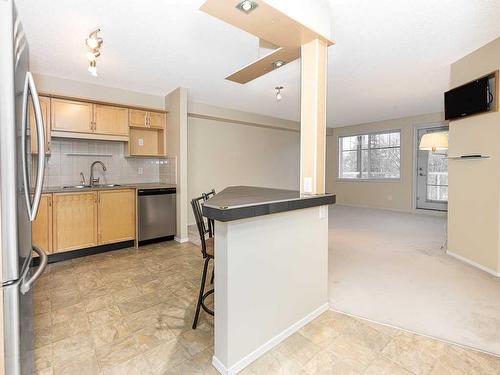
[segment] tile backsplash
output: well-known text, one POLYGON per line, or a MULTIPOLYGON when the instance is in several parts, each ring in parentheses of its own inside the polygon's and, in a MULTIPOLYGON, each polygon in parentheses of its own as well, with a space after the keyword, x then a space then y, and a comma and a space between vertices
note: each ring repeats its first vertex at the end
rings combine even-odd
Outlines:
POLYGON ((176 159, 172 157, 160 158, 125 157, 124 142, 67 139, 53 138, 51 144, 51 156, 46 159, 45 181, 44 186, 51 187, 80 184, 80 172, 84 172, 86 184, 89 180, 91 163, 96 160, 101 160, 106 166, 105 173, 100 165, 94 166, 94 176, 99 177, 101 183, 144 183, 153 182, 176 183, 176 159))

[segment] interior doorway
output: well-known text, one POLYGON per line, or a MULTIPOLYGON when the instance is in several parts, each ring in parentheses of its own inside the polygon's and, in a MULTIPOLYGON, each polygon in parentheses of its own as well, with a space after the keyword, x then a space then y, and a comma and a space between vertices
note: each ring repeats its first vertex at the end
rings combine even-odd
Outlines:
POLYGON ((427 127, 421 127, 417 129, 416 138, 416 208, 441 211, 447 211, 448 205, 448 156, 446 152, 440 151, 433 152, 419 149, 420 140, 424 134, 435 132, 448 132, 448 126, 436 125, 430 125, 427 127))

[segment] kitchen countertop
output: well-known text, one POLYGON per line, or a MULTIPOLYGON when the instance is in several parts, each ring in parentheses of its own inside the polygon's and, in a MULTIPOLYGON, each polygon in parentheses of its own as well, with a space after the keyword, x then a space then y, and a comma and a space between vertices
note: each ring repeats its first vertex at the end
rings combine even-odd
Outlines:
POLYGON ((307 194, 302 194, 298 191, 246 186, 232 186, 223 190, 206 201, 203 205, 203 215, 211 219, 225 222, 275 213, 318 206, 334 204, 336 199, 335 194, 319 194, 315 195, 307 194))
POLYGON ((117 186, 102 186, 79 188, 65 188, 62 186, 48 187, 44 187, 43 193, 50 193, 73 192, 93 191, 102 190, 111 190, 128 188, 141 189, 147 189, 170 188, 176 188, 176 184, 156 183, 124 183, 117 186))

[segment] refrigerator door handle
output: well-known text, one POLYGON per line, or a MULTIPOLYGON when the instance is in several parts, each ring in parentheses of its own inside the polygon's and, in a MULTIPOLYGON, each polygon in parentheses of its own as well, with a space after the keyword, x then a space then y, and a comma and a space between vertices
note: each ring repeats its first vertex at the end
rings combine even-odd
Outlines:
POLYGON ((34 221, 37 215, 43 188, 44 173, 45 167, 45 133, 41 108, 38 93, 31 73, 27 71, 25 81, 23 97, 22 120, 22 162, 24 186, 24 192, 30 221, 34 221), (35 117, 37 135, 38 153, 38 158, 37 175, 33 202, 31 202, 28 181, 28 166, 27 159, 26 134, 28 130, 28 98, 30 92, 33 102, 33 106, 35 117))
POLYGON ((30 290, 32 286, 43 273, 47 265, 48 259, 48 257, 45 252, 38 247, 37 246, 33 246, 33 251, 34 251, 39 255, 40 263, 36 271, 35 272, 28 281, 23 281, 20 286, 20 290, 22 294, 26 293, 30 290))

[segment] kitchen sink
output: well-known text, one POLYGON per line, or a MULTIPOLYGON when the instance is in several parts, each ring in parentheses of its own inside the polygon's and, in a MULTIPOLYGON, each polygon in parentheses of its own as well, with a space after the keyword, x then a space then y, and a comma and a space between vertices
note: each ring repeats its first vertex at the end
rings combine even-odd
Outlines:
POLYGON ((63 189, 72 189, 97 188, 102 188, 119 187, 123 185, 117 184, 95 184, 94 186, 86 185, 77 185, 63 186, 63 189))
POLYGON ((63 186, 63 189, 77 189, 90 188, 90 186, 88 185, 72 185, 70 186, 63 186))
POLYGON ((93 186, 97 188, 108 187, 119 187, 123 185, 117 184, 97 184, 93 186))

